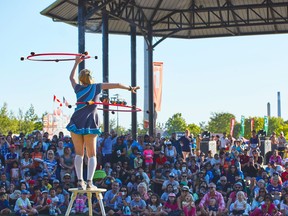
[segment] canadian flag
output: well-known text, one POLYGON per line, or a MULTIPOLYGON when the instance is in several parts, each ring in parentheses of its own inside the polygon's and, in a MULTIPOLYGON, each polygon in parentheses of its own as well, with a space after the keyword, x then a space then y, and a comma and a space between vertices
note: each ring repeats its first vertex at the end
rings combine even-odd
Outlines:
POLYGON ((61 101, 54 95, 53 100, 53 102, 55 102, 59 103, 60 108, 62 105, 61 101))
POLYGON ((69 102, 64 98, 66 97, 63 97, 63 103, 66 104, 64 105, 68 107, 69 106, 69 102))

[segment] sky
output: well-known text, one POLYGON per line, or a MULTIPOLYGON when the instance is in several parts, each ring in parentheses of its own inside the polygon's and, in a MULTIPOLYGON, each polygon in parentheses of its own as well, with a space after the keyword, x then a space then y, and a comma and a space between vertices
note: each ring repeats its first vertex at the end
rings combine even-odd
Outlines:
MULTIPOLYGON (((271 103, 271 116, 277 116, 277 92, 281 91, 281 104, 282 116, 286 121, 288 117, 287 61, 288 39, 288 34, 275 35, 249 36, 200 39, 166 39, 154 49, 154 61, 159 61, 164 63, 163 78, 162 110, 158 114, 158 123, 163 124, 176 113, 181 113, 187 124, 203 122, 208 122, 213 112, 228 112, 234 114, 238 123, 242 115, 248 118, 254 116, 261 117, 267 115, 267 102, 271 103)), ((46 112, 51 113, 57 106, 53 101, 53 94, 62 99, 63 95, 71 104, 75 103, 76 98, 69 80, 69 75, 74 62, 44 62, 20 61, 21 56, 27 57, 31 52, 40 53, 55 52, 78 53, 78 32, 77 28, 61 22, 54 22, 49 18, 41 15, 40 12, 54 2, 54 0, 44 0, 40 1, 30 0, 21 1, 17 0, 8 1, 0 1, 1 18, 1 36, 0 45, 2 49, 1 62, 0 107, 7 102, 8 108, 17 116, 18 110, 27 111, 32 104, 39 116, 46 112)), ((130 74, 130 36, 109 35, 109 82, 118 82, 129 85, 131 81, 130 74)), ((91 69, 96 82, 102 82, 102 35, 86 33, 86 49, 91 56, 98 56, 98 60, 92 59, 86 60, 85 67, 91 69)), ((144 93, 144 42, 142 37, 137 37, 137 84, 142 88, 137 93, 137 106, 143 109, 144 93)), ((131 123, 131 113, 118 113, 120 125, 129 128, 131 123)), ((110 90, 110 96, 117 94, 131 105, 130 93, 123 90, 110 90)), ((63 114, 71 115, 74 111, 63 106, 63 114)), ((140 124, 143 120, 143 112, 139 112, 137 117, 140 124)), ((115 119, 117 115, 110 115, 110 118, 115 119)))

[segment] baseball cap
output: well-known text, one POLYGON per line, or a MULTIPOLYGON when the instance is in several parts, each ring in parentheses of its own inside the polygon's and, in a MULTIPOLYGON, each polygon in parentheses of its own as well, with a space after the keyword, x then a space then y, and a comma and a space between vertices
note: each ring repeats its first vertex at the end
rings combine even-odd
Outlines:
POLYGON ((238 185, 242 187, 243 186, 241 182, 237 182, 233 185, 236 186, 238 185))
POLYGON ((10 148, 15 148, 15 146, 16 145, 12 144, 11 143, 10 148))
POLYGON ((187 186, 183 186, 182 189, 182 191, 189 191, 189 187, 187 186))
POLYGON ((259 182, 257 183, 261 183, 265 184, 265 181, 262 179, 261 179, 257 181, 259 182))
POLYGON ((176 197, 175 193, 169 193, 168 197, 176 197))
POLYGON ((48 192, 47 190, 43 190, 41 193, 41 194, 45 193, 49 193, 48 192))
POLYGON ((21 194, 29 194, 29 191, 27 190, 23 190, 22 189, 21 194))
POLYGON ((55 179, 54 178, 53 183, 59 183, 61 182, 57 179, 55 179))
POLYGON ((170 173, 169 176, 170 177, 175 177, 175 174, 174 173, 170 173))

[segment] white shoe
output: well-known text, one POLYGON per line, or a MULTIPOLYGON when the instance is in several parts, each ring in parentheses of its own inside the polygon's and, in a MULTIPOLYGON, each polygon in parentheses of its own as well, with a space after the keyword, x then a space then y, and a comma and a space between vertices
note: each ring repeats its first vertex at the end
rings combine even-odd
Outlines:
POLYGON ((92 181, 90 180, 87 181, 87 185, 86 189, 89 190, 97 189, 97 186, 93 185, 92 181))
POLYGON ((79 190, 86 190, 87 184, 86 186, 86 182, 82 180, 78 180, 77 186, 79 190))

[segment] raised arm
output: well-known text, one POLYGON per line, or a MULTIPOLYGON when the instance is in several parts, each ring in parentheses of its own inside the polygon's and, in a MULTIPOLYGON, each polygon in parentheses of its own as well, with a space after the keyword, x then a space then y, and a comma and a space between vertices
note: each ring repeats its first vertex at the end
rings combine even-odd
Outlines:
POLYGON ((102 88, 103 90, 110 89, 122 89, 130 91, 133 93, 136 93, 136 90, 141 88, 138 86, 135 87, 129 86, 124 85, 120 83, 102 83, 102 88))
POLYGON ((78 56, 75 58, 75 62, 70 74, 70 81, 73 88, 74 88, 77 83, 78 83, 78 79, 76 75, 76 70, 78 66, 83 60, 84 59, 80 57, 82 56, 78 56))

